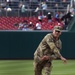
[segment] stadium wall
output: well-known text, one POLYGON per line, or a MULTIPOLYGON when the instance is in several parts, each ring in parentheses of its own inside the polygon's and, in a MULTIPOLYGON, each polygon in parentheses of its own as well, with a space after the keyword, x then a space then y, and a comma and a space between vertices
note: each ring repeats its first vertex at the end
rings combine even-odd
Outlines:
MULTIPOLYGON (((37 47, 40 42, 44 36, 48 33, 50 32, 28 32, 14 31, 1 31, 0 34, 0 59, 33 59, 33 54, 37 47)), ((75 32, 63 32, 60 38, 61 38, 63 46, 61 52, 62 55, 67 58, 74 59, 75 57, 75 32)))

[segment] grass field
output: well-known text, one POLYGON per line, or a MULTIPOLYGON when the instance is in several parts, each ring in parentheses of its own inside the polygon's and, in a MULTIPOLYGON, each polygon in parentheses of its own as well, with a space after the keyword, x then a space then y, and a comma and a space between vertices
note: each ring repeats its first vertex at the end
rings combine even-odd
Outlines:
MULTIPOLYGON (((33 60, 0 60, 0 75, 34 75, 33 66, 33 60)), ((62 61, 58 60, 54 60, 53 62, 53 66, 52 75, 75 75, 75 60, 68 60, 68 63, 67 64, 63 64, 62 61)))

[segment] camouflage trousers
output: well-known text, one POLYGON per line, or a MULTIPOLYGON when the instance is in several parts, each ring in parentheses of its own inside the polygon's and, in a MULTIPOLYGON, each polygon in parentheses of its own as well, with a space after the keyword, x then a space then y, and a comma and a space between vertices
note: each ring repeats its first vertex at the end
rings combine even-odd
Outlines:
POLYGON ((44 75, 51 75, 52 65, 53 64, 49 61, 44 61, 41 63, 36 63, 34 60, 34 75, 42 75, 42 71, 43 71, 44 75))

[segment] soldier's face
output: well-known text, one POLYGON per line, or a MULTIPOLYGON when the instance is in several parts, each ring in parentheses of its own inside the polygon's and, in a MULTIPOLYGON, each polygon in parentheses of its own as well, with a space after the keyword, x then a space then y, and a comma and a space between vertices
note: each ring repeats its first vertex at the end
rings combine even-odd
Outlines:
POLYGON ((58 38, 61 34, 61 31, 53 30, 53 33, 54 37, 58 38))

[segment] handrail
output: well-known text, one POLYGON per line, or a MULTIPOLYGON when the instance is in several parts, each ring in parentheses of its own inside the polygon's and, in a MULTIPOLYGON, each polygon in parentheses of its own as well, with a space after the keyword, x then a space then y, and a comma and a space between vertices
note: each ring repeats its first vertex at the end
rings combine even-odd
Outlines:
POLYGON ((75 14, 74 16, 68 25, 67 29, 68 27, 68 31, 72 31, 71 30, 75 22, 75 14))

